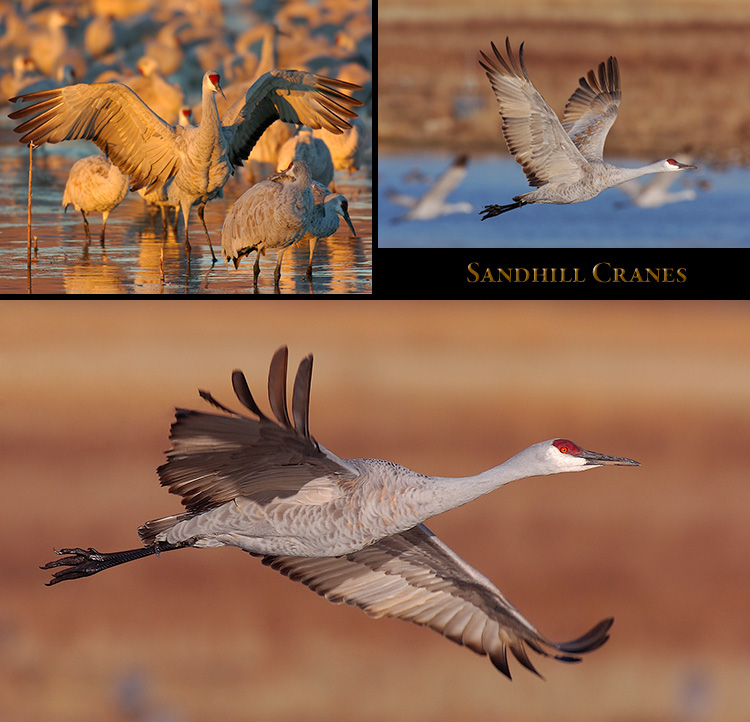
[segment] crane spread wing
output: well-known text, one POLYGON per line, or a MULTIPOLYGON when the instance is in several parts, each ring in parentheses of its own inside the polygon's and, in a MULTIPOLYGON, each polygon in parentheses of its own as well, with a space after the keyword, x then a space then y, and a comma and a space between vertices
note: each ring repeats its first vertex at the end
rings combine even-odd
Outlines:
POLYGON ((357 114, 348 106, 361 106, 362 102, 338 90, 354 91, 359 90, 360 86, 340 80, 301 71, 276 69, 262 75, 249 89, 246 95, 227 110, 222 120, 229 147, 229 160, 234 166, 241 165, 265 130, 276 120, 306 125, 316 129, 323 128, 337 135, 351 126, 346 119, 356 118, 357 114))
POLYGON ((523 169, 530 185, 539 187, 553 180, 558 181, 577 182, 581 177, 581 167, 585 164, 585 160, 566 133, 555 114, 532 84, 525 67, 522 42, 518 62, 512 52, 508 38, 506 38, 507 63, 493 43, 491 43, 496 58, 492 59, 480 51, 483 60, 478 61, 485 70, 500 107, 500 113, 503 119, 502 131, 509 149, 523 169))
POLYGON ((130 175, 133 190, 155 183, 163 184, 177 172, 180 160, 175 146, 176 130, 154 113, 131 89, 116 81, 108 83, 79 84, 11 98, 11 101, 21 100, 33 103, 8 115, 12 119, 27 118, 13 130, 23 134, 19 141, 27 144, 32 141, 37 145, 79 139, 92 140, 125 174, 130 175))
POLYGON ((167 461, 158 470, 162 485, 169 487, 170 492, 180 495, 188 513, 198 513, 243 496, 263 504, 275 498, 290 496, 311 480, 326 476, 342 481, 353 478, 355 472, 316 442, 309 432, 308 418, 312 357, 308 356, 301 362, 295 381, 292 397, 292 421, 289 416, 286 397, 287 348, 283 347, 274 354, 269 373, 269 400, 277 421, 270 420, 258 407, 241 372, 236 370, 231 378, 239 401, 259 418, 252 418, 233 412, 206 392, 201 392, 202 397, 229 415, 219 415, 178 408, 171 432, 172 447, 167 454, 167 461))
POLYGON ((459 186, 467 174, 466 164, 469 158, 465 155, 457 157, 451 166, 443 172, 431 188, 424 194, 423 199, 438 203, 442 203, 448 195, 452 191, 459 186))
POLYGON ((263 556, 263 562, 295 581, 300 581, 331 602, 353 604, 374 617, 395 617, 430 627, 457 643, 489 657, 495 667, 510 678, 507 656, 508 647, 523 666, 538 674, 528 657, 524 644, 540 654, 564 661, 579 661, 581 654, 594 650, 606 642, 612 619, 604 620, 578 639, 563 643, 554 643, 542 636, 519 613, 492 583, 465 562, 422 524, 409 530, 383 539, 361 550, 345 556, 317 558, 280 556, 263 556))
POLYGON ((606 136, 616 119, 621 97, 619 66, 616 57, 611 57, 598 65, 598 75, 591 69, 586 76, 579 79, 579 86, 569 99, 564 110, 562 126, 586 160, 601 160, 606 136))
POLYGON ((398 205, 409 208, 413 208, 418 204, 418 199, 414 197, 399 193, 391 189, 385 189, 385 196, 392 202, 398 205))

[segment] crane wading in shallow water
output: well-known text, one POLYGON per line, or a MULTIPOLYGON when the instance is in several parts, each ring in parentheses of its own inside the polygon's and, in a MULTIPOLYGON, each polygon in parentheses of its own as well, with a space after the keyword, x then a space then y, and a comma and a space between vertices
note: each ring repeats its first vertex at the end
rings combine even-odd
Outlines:
POLYGON ((510 678, 507 648, 524 667, 538 674, 526 652, 525 645, 542 655, 571 663, 605 643, 613 620, 606 618, 576 640, 557 644, 540 634, 488 579, 460 558, 423 524, 426 519, 479 497, 511 481, 531 476, 590 469, 605 465, 639 466, 635 460, 589 452, 564 438, 534 444, 502 464, 477 475, 463 478, 429 477, 388 461, 373 459, 341 459, 318 443, 310 434, 308 416, 313 356, 302 359, 293 385, 291 418, 286 399, 287 347, 280 348, 271 361, 268 383, 269 400, 276 422, 263 414, 252 396, 242 372, 234 371, 231 382, 238 399, 257 419, 232 411, 203 390, 200 395, 224 415, 177 408, 167 460, 158 470, 162 484, 183 498, 184 513, 146 522, 138 531, 145 547, 110 554, 79 548, 56 551, 62 557, 41 568, 66 567, 55 572, 50 584, 87 576, 134 559, 186 547, 238 546, 295 581, 300 581, 332 602, 354 604, 373 617, 396 617, 432 628, 453 641, 490 658, 494 666, 510 678))
POLYGON ((589 200, 604 190, 643 175, 697 168, 669 158, 640 168, 628 169, 611 165, 603 161, 603 148, 607 133, 615 121, 621 97, 619 66, 615 56, 599 64, 597 76, 593 70, 579 80, 579 87, 570 97, 565 108, 562 123, 533 85, 526 70, 522 42, 517 62, 506 37, 507 62, 492 42, 494 60, 480 51, 482 58, 479 62, 486 72, 500 107, 500 114, 503 119, 502 132, 509 150, 523 169, 529 183, 536 190, 513 197, 513 204, 484 206, 482 221, 530 203, 568 204, 589 200))
POLYGON ((358 117, 351 107, 362 106, 361 102, 340 91, 356 91, 361 87, 340 80, 301 71, 275 69, 261 76, 238 101, 219 118, 215 94, 221 91, 219 72, 210 69, 204 74, 202 86, 202 118, 199 126, 172 126, 159 117, 128 87, 118 82, 82 84, 11 98, 10 102, 21 100, 32 103, 8 115, 12 120, 27 119, 14 128, 14 132, 23 134, 19 142, 40 145, 78 139, 92 140, 123 173, 130 176, 131 190, 164 188, 169 206, 180 207, 184 219, 186 251, 190 251, 188 224, 190 208, 195 204, 210 247, 213 261, 217 261, 204 219, 204 210, 207 202, 223 195, 223 188, 235 167, 241 165, 265 130, 277 119, 339 133, 351 127, 345 118, 358 117))

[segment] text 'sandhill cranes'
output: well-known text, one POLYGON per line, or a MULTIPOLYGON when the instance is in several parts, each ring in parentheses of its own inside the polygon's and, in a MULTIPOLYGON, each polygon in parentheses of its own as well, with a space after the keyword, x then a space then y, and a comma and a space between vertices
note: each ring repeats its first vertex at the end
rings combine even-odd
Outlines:
POLYGON ((459 478, 426 476, 389 461, 362 458, 341 460, 311 437, 308 418, 313 356, 302 359, 293 387, 291 416, 286 402, 287 349, 283 346, 272 358, 268 382, 269 400, 276 422, 260 411, 240 370, 233 373, 232 382, 237 398, 255 417, 235 413, 204 391, 199 394, 224 414, 177 409, 167 461, 158 469, 162 484, 181 497, 186 512, 147 522, 138 530, 145 547, 120 552, 100 553, 94 549, 64 549, 56 553, 67 556, 44 565, 44 569, 65 567, 55 572, 50 584, 87 576, 138 558, 186 547, 236 546, 262 558, 263 562, 335 603, 347 602, 376 617, 396 617, 432 628, 452 640, 490 658, 494 666, 509 677, 508 648, 521 664, 536 673, 524 645, 543 655, 571 663, 606 642, 613 619, 605 619, 576 640, 557 644, 539 633, 486 577, 466 563, 422 524, 426 519, 479 497, 511 481, 525 477, 583 470, 605 465, 640 465, 634 460, 590 452, 563 438, 536 443, 502 464, 474 476, 459 478))
POLYGON ((619 66, 614 56, 599 65, 597 74, 592 70, 579 81, 579 87, 570 97, 565 109, 562 123, 533 85, 526 70, 522 42, 517 61, 506 38, 507 62, 493 43, 494 59, 481 52, 480 65, 484 68, 498 102, 503 120, 502 130, 508 149, 522 167, 529 183, 536 190, 513 197, 513 204, 485 206, 482 221, 526 204, 539 203, 568 204, 589 200, 608 188, 647 174, 678 171, 695 167, 670 158, 639 168, 620 168, 603 161, 603 148, 606 136, 615 121, 621 97, 619 66))

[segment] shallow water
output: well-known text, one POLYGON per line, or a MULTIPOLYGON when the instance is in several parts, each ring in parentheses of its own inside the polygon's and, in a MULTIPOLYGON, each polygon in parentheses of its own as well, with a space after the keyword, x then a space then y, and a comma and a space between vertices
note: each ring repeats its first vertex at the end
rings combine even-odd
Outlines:
MULTIPOLYGON (((274 251, 262 258, 257 288, 253 288, 252 269, 254 254, 237 268, 220 260, 213 265, 203 229, 194 208, 190 217, 191 252, 189 260, 184 245, 184 227, 180 221, 177 240, 172 233, 164 245, 164 281, 160 269, 162 242, 160 215, 150 213, 139 195, 131 193, 111 214, 107 224, 105 248, 100 247, 101 214, 89 214, 92 242, 86 243, 81 213, 70 208, 66 214, 60 204, 69 169, 77 159, 99 151, 89 142, 75 142, 43 147, 35 151, 32 186, 32 234, 37 237, 37 252, 32 254, 29 271, 27 248, 28 149, 17 142, 0 144, 0 176, 3 180, 3 192, 0 196, 0 293, 141 293, 160 294, 185 293, 332 294, 369 294, 372 290, 372 210, 371 181, 363 169, 352 175, 336 173, 337 189, 349 199, 349 212, 358 236, 353 240, 343 219, 335 235, 316 244, 312 282, 304 277, 309 255, 308 243, 299 244, 285 252, 279 288, 273 288, 274 251)), ((249 187, 241 168, 224 189, 225 196, 206 205, 205 219, 217 257, 221 251, 220 228, 232 202, 249 187)))
MULTIPOLYGON (((429 186, 423 182, 406 183, 403 176, 416 169, 434 177, 451 164, 449 155, 382 155, 379 161, 379 247, 508 247, 527 248, 606 247, 610 248, 649 247, 750 247, 750 169, 732 168, 722 171, 711 169, 697 159, 698 171, 684 171, 670 190, 678 190, 683 183, 700 180, 710 183, 708 191, 697 189, 698 197, 694 201, 669 204, 657 209, 644 209, 627 205, 627 196, 613 187, 590 201, 562 206, 547 205, 527 206, 481 222, 478 212, 484 205, 510 203, 512 197, 529 190, 522 168, 508 157, 486 157, 470 161, 466 179, 448 198, 449 202, 468 201, 474 205, 477 213, 452 215, 428 221, 393 222, 406 210, 390 201, 382 194, 388 186, 409 195, 421 195, 429 186)), ((613 164, 634 167, 654 160, 637 161, 612 159, 613 164)))

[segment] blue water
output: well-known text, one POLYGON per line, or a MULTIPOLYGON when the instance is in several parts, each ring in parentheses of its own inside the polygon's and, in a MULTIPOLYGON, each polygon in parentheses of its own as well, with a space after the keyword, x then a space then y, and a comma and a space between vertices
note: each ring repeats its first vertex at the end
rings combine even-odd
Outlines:
MULTIPOLYGON (((685 179, 678 178, 670 190, 678 190, 687 177, 709 181, 709 190, 697 189, 697 200, 666 205, 657 209, 644 209, 626 205, 627 197, 617 189, 609 189, 590 201, 562 206, 546 205, 527 206, 481 222, 478 212, 485 204, 510 204, 512 197, 530 190, 520 166, 507 156, 471 158, 465 182, 448 197, 449 202, 469 201, 478 213, 452 215, 428 221, 392 222, 406 210, 384 198, 384 190, 390 187, 409 195, 421 195, 428 186, 424 183, 404 181, 404 175, 415 169, 434 177, 451 164, 450 155, 381 155, 379 161, 379 247, 580 247, 606 247, 610 248, 649 247, 683 248, 692 247, 750 247, 750 169, 738 167, 715 171, 697 159, 698 171, 685 171, 685 179)), ((634 167, 656 160, 611 160, 618 165, 634 167)))

